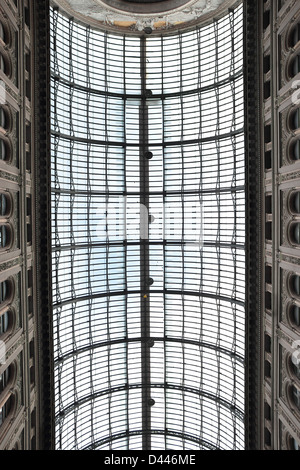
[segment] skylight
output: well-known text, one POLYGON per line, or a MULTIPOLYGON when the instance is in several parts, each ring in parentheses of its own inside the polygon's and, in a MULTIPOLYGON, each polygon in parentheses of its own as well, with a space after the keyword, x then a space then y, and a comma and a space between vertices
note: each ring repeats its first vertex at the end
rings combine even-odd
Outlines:
POLYGON ((165 450, 244 449, 245 256, 245 231, 243 69, 243 12, 240 6, 211 24, 174 35, 144 37, 119 35, 82 26, 55 10, 51 10, 52 128, 52 232, 54 344, 55 354, 56 449, 165 450))

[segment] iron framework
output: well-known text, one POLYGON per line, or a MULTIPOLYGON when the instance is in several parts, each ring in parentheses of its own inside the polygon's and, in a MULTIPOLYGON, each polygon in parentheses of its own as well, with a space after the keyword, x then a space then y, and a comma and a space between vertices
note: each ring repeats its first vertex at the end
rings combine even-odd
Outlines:
POLYGON ((243 84, 243 9, 240 5, 211 24, 174 35, 133 37, 108 33, 78 24, 55 9, 51 9, 51 117, 53 325, 55 361, 56 444, 57 449, 244 449, 245 263, 245 183, 243 84))

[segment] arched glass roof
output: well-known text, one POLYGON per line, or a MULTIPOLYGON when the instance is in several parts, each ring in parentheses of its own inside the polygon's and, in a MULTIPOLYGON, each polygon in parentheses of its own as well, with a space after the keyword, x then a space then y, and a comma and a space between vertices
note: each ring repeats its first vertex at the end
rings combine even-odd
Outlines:
POLYGON ((56 449, 177 450, 244 449, 245 257, 245 197, 243 81, 243 13, 241 5, 207 25, 171 35, 134 37, 102 31, 78 24, 55 9, 51 10, 51 77, 52 102, 51 123, 53 306, 55 365, 56 449))

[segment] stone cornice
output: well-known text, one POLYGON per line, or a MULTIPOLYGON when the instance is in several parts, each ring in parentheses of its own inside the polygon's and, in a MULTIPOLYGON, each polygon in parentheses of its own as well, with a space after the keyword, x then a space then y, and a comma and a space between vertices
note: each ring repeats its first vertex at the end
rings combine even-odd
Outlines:
POLYGON ((219 17, 222 13, 240 2, 235 0, 186 0, 176 0, 160 2, 151 4, 144 4, 147 11, 142 13, 128 10, 135 8, 131 2, 126 3, 119 0, 88 0, 84 2, 76 0, 52 0, 52 5, 60 7, 67 15, 75 18, 82 23, 89 24, 93 27, 121 32, 129 32, 132 34, 141 34, 146 30, 159 33, 169 31, 185 28, 195 24, 200 21, 206 22, 211 20, 215 16, 219 17), (161 2, 161 9, 172 3, 173 8, 160 12, 158 6, 161 2), (121 4, 128 5, 127 11, 120 9, 121 4))

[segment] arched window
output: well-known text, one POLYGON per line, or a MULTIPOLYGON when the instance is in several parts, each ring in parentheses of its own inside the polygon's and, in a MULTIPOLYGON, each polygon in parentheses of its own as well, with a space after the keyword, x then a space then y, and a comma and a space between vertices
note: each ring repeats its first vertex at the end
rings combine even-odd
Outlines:
POLYGON ((298 161, 300 158, 300 140, 296 138, 295 138, 291 140, 288 147, 288 154, 289 158, 292 162, 294 161, 298 161))
POLYGON ((6 218, 10 217, 11 216, 13 203, 11 194, 7 191, 0 192, 0 220, 1 218, 1 217, 6 218))
POLYGON ((3 139, 0 139, 0 160, 6 160, 7 158, 7 148, 5 143, 3 139))
POLYGON ((0 70, 4 72, 5 74, 5 63, 4 58, 2 53, 0 51, 0 70))
POLYGON ((11 306, 14 296, 14 283, 13 278, 8 278, 8 279, 0 283, 0 339, 3 340, 7 335, 11 333, 14 327, 15 323, 15 311, 11 306))
POLYGON ((10 247, 12 243, 12 228, 10 224, 4 224, 0 225, 0 249, 6 249, 10 247))
POLYGON ((0 126, 7 131, 10 129, 11 125, 11 116, 9 108, 7 105, 3 105, 1 106, 0 107, 0 126))
POLYGON ((288 444, 288 450, 300 450, 300 445, 296 439, 290 436, 289 435, 288 444))
POLYGON ((4 136, 0 136, 0 160, 7 162, 10 162, 12 157, 12 146, 8 137, 4 136))
POLYGON ((300 71, 300 52, 297 53, 292 55, 288 62, 287 73, 289 79, 291 79, 297 75, 300 71))
POLYGON ((8 392, 10 388, 12 388, 14 383, 16 379, 16 363, 11 363, 0 376, 0 396, 4 394, 4 395, 8 392))
POLYGON ((299 160, 300 158, 300 141, 298 138, 293 144, 293 152, 294 158, 295 160, 299 160))
POLYGON ((6 301, 8 296, 8 282, 6 281, 2 281, 0 285, 0 305, 6 301))
POLYGON ((298 222, 294 223, 292 223, 290 227, 290 237, 293 242, 298 245, 300 244, 300 223, 298 222))
POLYGON ((300 39, 300 25, 298 22, 296 25, 295 24, 291 30, 290 30, 288 38, 288 44, 290 48, 294 48, 296 46, 300 39))
POLYGON ((0 409, 0 427, 5 427, 13 416, 16 408, 16 398, 14 394, 10 394, 4 397, 4 404, 0 403, 1 408, 0 409))
MULTIPOLYGON (((300 243, 300 221, 298 222, 297 220, 293 220, 288 224, 287 229, 287 238, 290 244, 293 246, 297 247, 300 243)), ((297 212, 296 213, 297 206, 297 199, 293 200, 293 196, 292 195, 289 199, 289 210, 295 214, 296 216, 297 212)))
POLYGON ((14 282, 12 278, 8 278, 0 283, 0 309, 1 309, 6 306, 6 305, 12 301, 14 293, 14 282))
POLYGON ((10 79, 12 67, 11 66, 11 61, 9 56, 7 52, 0 48, 0 70, 4 72, 4 74, 8 76, 10 79))
POLYGON ((290 399, 292 403, 295 407, 298 413, 299 411, 300 413, 300 389, 294 385, 290 385, 289 391, 290 395, 290 399))
POLYGON ((10 29, 9 25, 6 20, 2 17, 0 15, 0 38, 6 46, 10 46, 11 38, 10 29))
POLYGON ((17 372, 17 368, 15 363, 11 363, 0 376, 0 426, 3 426, 9 419, 13 414, 15 407, 16 403, 15 396, 12 392, 12 390, 16 381, 17 372))
POLYGON ((0 37, 3 41, 4 43, 5 41, 5 30, 2 22, 0 19, 0 37))
POLYGON ((289 116, 289 125, 291 130, 298 130, 300 126, 300 108, 295 108, 297 109, 292 110, 289 116))
POLYGON ((300 362, 297 355, 293 354, 290 354, 288 357, 288 368, 292 377, 294 377, 299 380, 300 380, 300 362))
POLYGON ((7 124, 7 117, 4 109, 2 105, 0 108, 0 126, 3 128, 5 128, 7 124))
POLYGON ((9 319, 8 318, 8 311, 5 311, 5 312, 1 314, 0 319, 0 339, 2 335, 7 332, 8 328, 9 319))
POLYGON ((293 191, 290 196, 289 199, 289 209, 292 213, 296 214, 300 214, 300 191, 293 191))
POLYGON ((14 322, 14 311, 10 308, 8 308, 8 309, 0 311, 0 340, 3 340, 3 337, 10 333, 13 328, 14 322))
POLYGON ((5 216, 7 214, 8 208, 7 196, 6 195, 2 193, 1 195, 0 193, 0 214, 1 216, 5 216))
POLYGON ((293 326, 300 327, 300 306, 295 304, 291 304, 288 309, 288 316, 289 320, 293 326))
POLYGON ((291 275, 289 278, 289 285, 292 296, 300 297, 300 276, 296 275, 291 275))

